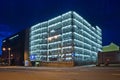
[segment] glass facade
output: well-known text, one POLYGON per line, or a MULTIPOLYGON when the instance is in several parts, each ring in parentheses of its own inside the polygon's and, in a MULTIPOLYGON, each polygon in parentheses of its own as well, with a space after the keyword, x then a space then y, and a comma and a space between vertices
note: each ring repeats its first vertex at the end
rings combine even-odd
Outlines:
POLYGON ((102 33, 101 29, 97 26, 96 27, 92 27, 88 22, 75 12, 74 11, 70 11, 66 13, 54 18, 49 20, 45 22, 40 23, 31 27, 30 30, 29 44, 29 49, 30 53, 31 61, 48 61, 46 62, 53 61, 73 61, 78 64, 82 64, 87 63, 96 62, 97 56, 97 52, 100 51, 101 51, 102 45, 102 33))

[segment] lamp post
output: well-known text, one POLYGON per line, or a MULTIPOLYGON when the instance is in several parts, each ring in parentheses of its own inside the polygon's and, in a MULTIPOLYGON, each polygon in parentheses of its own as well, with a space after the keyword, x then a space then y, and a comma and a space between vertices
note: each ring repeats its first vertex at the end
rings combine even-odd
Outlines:
POLYGON ((11 59, 10 54, 11 48, 8 48, 9 54, 9 65, 11 65, 11 59))
MULTIPOLYGON (((12 48, 8 48, 7 51, 8 49, 8 58, 9 56, 8 61, 9 59, 8 63, 9 61, 9 67, 11 63, 10 53, 11 49, 12 48)), ((1 49, 4 51, 6 51, 6 49, 6 48, 1 49)))

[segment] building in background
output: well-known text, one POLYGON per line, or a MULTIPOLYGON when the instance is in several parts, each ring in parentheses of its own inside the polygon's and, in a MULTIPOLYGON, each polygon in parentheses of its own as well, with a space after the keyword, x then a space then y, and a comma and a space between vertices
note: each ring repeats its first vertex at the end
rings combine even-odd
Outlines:
POLYGON ((26 39, 26 34, 27 34, 26 30, 24 30, 22 31, 17 33, 3 40, 2 47, 2 59, 5 64, 13 65, 17 65, 21 66, 24 65, 24 54, 26 50, 26 48, 25 44, 27 44, 26 41, 28 41, 24 39, 26 39))
POLYGON ((103 48, 102 52, 99 52, 98 55, 98 64, 96 65, 101 66, 102 63, 104 66, 108 66, 110 64, 120 64, 120 47, 117 45, 113 43, 109 44, 111 45, 103 46, 103 48))
POLYGON ((120 49, 120 47, 117 45, 113 43, 108 44, 110 45, 104 46, 103 45, 102 52, 108 52, 115 51, 119 51, 120 49))
POLYGON ((99 51, 103 51, 101 50, 102 46, 102 33, 101 29, 97 26, 94 27, 89 23, 82 17, 80 15, 73 11, 70 11, 66 13, 54 18, 49 20, 35 25, 30 28, 29 43, 29 53, 30 61, 35 62, 39 61, 46 62, 55 62, 68 61, 72 61, 77 65, 88 64, 95 63, 97 60, 97 54, 99 51))

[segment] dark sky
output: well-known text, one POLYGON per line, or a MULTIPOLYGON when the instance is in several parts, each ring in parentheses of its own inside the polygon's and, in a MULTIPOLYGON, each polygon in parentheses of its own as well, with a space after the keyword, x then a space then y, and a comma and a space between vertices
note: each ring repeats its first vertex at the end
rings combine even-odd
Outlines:
POLYGON ((120 45, 120 0, 0 0, 0 46, 1 44, 1 40, 15 33, 33 25, 37 23, 42 22, 57 16, 62 14, 68 11, 75 11, 79 14, 85 19, 92 25, 97 25, 102 29, 103 33, 103 45, 107 45, 111 42, 113 42, 119 45, 120 45))

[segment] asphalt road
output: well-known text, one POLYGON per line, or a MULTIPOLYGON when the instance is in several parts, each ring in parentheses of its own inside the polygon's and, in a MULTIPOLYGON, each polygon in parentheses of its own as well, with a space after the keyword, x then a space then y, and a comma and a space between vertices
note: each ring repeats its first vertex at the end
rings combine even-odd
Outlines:
POLYGON ((100 67, 90 66, 74 67, 56 68, 58 67, 21 67, 15 66, 11 67, 11 66, 9 67, 0 67, 0 80, 120 80, 120 67, 100 67))

